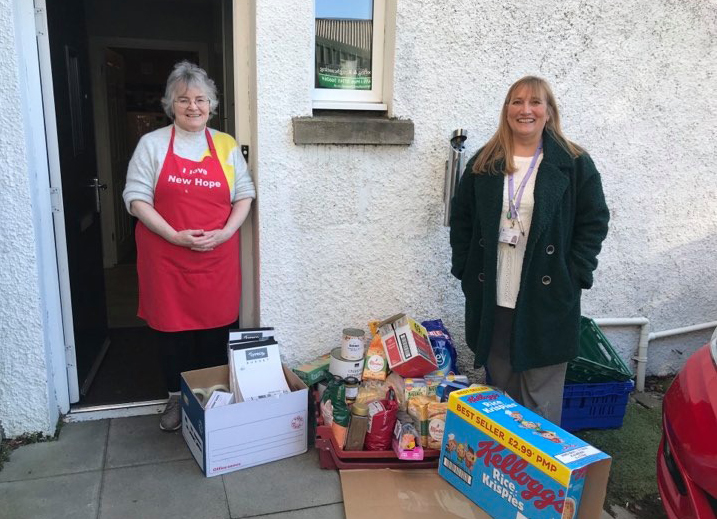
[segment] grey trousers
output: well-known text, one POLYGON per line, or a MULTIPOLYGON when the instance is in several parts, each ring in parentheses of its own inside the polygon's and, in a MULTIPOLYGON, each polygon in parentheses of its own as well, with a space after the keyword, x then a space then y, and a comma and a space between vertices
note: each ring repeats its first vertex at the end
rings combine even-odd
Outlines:
POLYGON ((509 346, 511 337, 514 313, 513 309, 497 306, 496 310, 494 327, 491 346, 487 363, 487 367, 492 385, 502 389, 517 402, 547 419, 559 426, 561 421, 563 392, 567 363, 563 363, 529 370, 521 372, 514 372, 511 367, 509 346))

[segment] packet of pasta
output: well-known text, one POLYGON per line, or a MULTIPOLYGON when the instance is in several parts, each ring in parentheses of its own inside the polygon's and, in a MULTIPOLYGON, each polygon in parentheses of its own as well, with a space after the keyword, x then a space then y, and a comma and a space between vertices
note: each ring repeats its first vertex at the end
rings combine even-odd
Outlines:
POLYGON ((386 380, 388 372, 388 365, 380 335, 375 333, 366 351, 364 368, 363 373, 363 380, 377 380, 382 381, 386 380))

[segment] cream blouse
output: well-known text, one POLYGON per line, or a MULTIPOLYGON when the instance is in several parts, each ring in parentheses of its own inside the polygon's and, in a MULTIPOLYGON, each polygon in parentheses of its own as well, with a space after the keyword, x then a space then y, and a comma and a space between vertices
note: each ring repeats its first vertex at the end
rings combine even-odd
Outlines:
MULTIPOLYGON (((498 242, 496 304, 502 307, 515 308, 520 284, 522 266, 534 208, 534 189, 539 166, 543 157, 542 152, 538 158, 532 174, 525 187, 518 211, 525 235, 521 235, 517 245, 513 247, 506 243, 498 242)), ((524 157, 514 156, 514 160, 517 170, 514 174, 514 187, 516 192, 527 172, 533 157, 524 157)), ((504 179, 502 216, 500 222, 501 228, 513 225, 518 229, 518 222, 507 218, 509 194, 509 176, 505 174, 504 179)))

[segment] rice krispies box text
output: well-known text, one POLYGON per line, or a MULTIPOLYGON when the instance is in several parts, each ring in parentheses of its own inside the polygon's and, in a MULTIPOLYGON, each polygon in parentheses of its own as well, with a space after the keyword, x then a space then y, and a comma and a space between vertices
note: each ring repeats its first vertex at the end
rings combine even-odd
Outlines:
POLYGON ((439 468, 440 475, 494 518, 507 519, 570 519, 599 518, 602 510, 611 460, 609 456, 520 405, 487 385, 452 392, 450 395, 439 468))

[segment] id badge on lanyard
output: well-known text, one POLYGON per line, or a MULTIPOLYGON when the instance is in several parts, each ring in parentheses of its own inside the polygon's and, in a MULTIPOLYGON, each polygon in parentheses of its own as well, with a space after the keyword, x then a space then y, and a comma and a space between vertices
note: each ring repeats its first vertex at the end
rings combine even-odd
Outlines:
POLYGON ((505 224, 500 228, 499 237, 499 243, 505 243, 513 247, 517 245, 520 239, 521 233, 519 229, 510 226, 510 225, 505 224))
POLYGON ((519 209, 523 192, 532 174, 539 156, 542 151, 542 139, 538 145, 530 164, 529 169, 515 192, 512 173, 509 177, 509 189, 507 221, 501 225, 499 236, 499 242, 507 244, 514 248, 518 243, 521 236, 525 235, 524 228, 519 213, 519 209), (517 220, 518 227, 514 226, 517 220))

